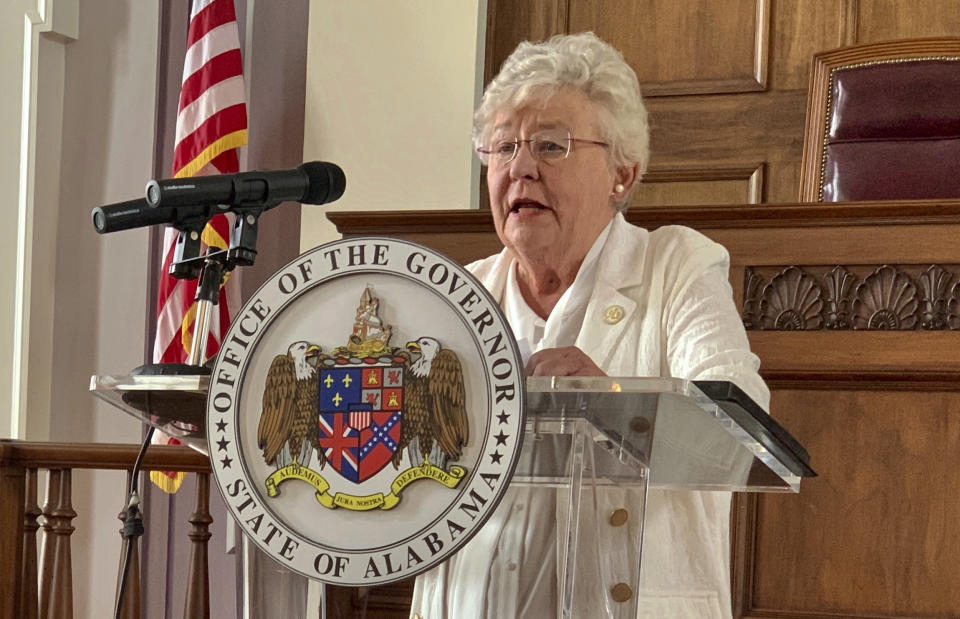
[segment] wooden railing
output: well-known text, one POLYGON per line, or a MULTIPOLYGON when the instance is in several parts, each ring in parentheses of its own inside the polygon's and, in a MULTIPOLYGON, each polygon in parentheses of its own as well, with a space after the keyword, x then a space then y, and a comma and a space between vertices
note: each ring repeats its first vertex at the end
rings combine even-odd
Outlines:
MULTIPOLYGON (((70 537, 74 530, 72 523, 77 514, 72 507, 71 485, 73 469, 124 470, 131 472, 139 450, 139 445, 53 443, 40 443, 0 440, 0 619, 70 619, 73 615, 73 600, 70 537), (38 471, 49 471, 45 502, 42 508, 38 505, 38 471)), ((209 487, 210 466, 207 457, 189 448, 180 446, 153 446, 147 451, 142 464, 142 470, 170 470, 198 473, 196 505, 190 520, 191 557, 184 618, 209 618, 209 595, 207 561, 207 542, 210 538, 209 487)), ((135 542, 124 600, 124 618, 140 618, 139 553, 135 542)), ((126 500, 126 488, 117 488, 117 505, 122 506, 126 500)))

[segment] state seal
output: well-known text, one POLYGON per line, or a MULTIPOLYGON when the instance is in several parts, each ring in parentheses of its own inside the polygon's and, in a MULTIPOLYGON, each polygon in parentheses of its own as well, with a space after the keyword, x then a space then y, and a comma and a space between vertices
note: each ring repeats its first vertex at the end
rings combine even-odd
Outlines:
POLYGON ((409 242, 383 238, 357 238, 324 245, 302 255, 273 275, 240 311, 225 336, 212 373, 207 408, 208 447, 215 479, 230 511, 248 537, 279 563, 307 577, 338 585, 369 586, 407 578, 439 564, 466 543, 492 514, 511 478, 520 450, 524 424, 524 377, 518 347, 496 302, 468 271, 436 252, 409 242))

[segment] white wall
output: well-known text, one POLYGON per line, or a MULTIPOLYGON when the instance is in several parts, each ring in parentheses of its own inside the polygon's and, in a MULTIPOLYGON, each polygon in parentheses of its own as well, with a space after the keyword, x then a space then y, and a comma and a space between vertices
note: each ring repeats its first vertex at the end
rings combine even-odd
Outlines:
MULTIPOLYGON (((155 3, 136 0, 81 0, 78 39, 67 47, 60 185, 62 195, 58 217, 55 318, 53 322, 55 346, 50 440, 139 443, 143 424, 116 409, 92 399, 87 390, 91 374, 122 374, 143 362, 147 294, 147 230, 141 229, 100 236, 91 229, 90 208, 143 195, 144 182, 152 177, 155 121, 158 9, 155 3)), ((111 617, 118 557, 120 553, 117 514, 122 506, 125 473, 77 474, 73 483, 77 530, 73 537, 75 617, 111 617)))
POLYGON ((55 0, 43 3, 36 0, 9 0, 0 5, 0 117, 5 119, 0 125, 0 213, 4 216, 0 230, 0 310, 0 359, 0 437, 45 439, 49 429, 50 366, 54 352, 50 330, 54 303, 54 261, 56 253, 56 226, 59 195, 59 153, 65 44, 76 37, 78 0, 55 0))
MULTIPOLYGON (((158 13, 157 3, 139 0, 5 0, 0 3, 0 113, 0 202, 4 219, 0 233, 0 350, 0 437, 83 442, 139 442, 142 424, 118 411, 94 401, 88 390, 90 374, 124 373, 143 361, 146 316, 147 234, 143 229, 99 237, 90 224, 91 207, 141 196, 145 181, 152 176, 158 13)), ((75 617, 111 617, 120 543, 116 516, 122 506, 123 473, 74 473, 73 503, 78 514, 72 539, 75 617)))
POLYGON ((311 0, 307 68, 304 159, 334 161, 344 169, 348 187, 343 197, 332 206, 305 206, 302 211, 301 250, 338 238, 334 227, 326 220, 326 210, 372 210, 472 208, 478 204, 479 164, 473 155, 470 138, 473 111, 482 93, 483 61, 487 0, 366 0, 360 3, 337 0, 311 0))

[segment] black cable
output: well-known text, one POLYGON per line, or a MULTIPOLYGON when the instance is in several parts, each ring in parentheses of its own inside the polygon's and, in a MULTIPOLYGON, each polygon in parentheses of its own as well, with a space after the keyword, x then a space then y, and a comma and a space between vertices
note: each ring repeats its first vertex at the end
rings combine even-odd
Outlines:
MULTIPOLYGON (((151 425, 148 429, 143 443, 134 464, 131 475, 123 532, 123 539, 127 542, 124 551, 123 566, 118 591, 114 615, 115 619, 120 619, 123 600, 127 582, 132 555, 132 549, 137 539, 143 535, 144 529, 141 515, 139 510, 140 498, 137 490, 139 473, 145 453, 151 441, 156 428, 151 425)), ((149 409, 149 400, 147 408, 149 409)))

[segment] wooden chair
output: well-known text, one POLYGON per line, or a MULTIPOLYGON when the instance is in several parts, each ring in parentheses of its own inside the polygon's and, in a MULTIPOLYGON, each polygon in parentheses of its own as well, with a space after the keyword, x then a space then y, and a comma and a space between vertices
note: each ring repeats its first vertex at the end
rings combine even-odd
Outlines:
POLYGON ((904 40, 851 46, 821 53, 814 57, 809 90, 800 183, 800 200, 804 202, 824 202, 895 199, 938 199, 960 197, 960 37, 904 40))

